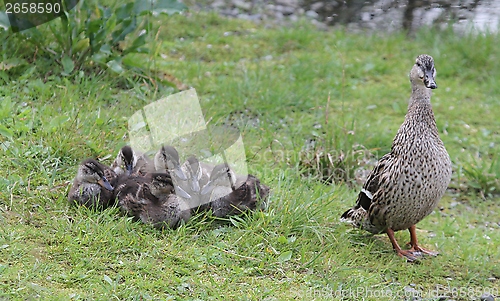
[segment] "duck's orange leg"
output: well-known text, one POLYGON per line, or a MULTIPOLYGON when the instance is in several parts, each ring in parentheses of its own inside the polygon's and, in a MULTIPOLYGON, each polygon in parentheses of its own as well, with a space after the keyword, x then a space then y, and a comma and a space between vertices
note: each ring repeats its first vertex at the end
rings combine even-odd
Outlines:
POLYGON ((386 232, 392 244, 394 250, 396 251, 397 255, 403 258, 404 258, 408 259, 406 260, 412 262, 417 260, 417 254, 413 254, 413 250, 402 250, 396 240, 394 235, 394 231, 392 229, 388 228, 386 232))
POLYGON ((408 229, 410 233, 410 242, 408 243, 411 247, 411 249, 409 251, 416 253, 414 252, 420 252, 427 255, 434 256, 436 256, 440 253, 432 251, 423 248, 418 245, 418 242, 416 234, 416 226, 414 225, 408 229))

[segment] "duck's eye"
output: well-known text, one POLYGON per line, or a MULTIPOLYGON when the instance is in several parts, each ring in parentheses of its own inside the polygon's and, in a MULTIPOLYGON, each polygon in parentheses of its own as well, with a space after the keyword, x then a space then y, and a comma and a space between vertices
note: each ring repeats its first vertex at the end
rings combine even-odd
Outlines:
POLYGON ((420 61, 419 63, 417 60, 416 65, 419 67, 421 67, 420 61))

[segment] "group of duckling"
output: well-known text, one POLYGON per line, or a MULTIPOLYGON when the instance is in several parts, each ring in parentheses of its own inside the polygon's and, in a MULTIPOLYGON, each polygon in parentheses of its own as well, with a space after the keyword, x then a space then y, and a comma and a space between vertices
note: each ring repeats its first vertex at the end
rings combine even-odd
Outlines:
POLYGON ((213 166, 199 161, 195 156, 191 156, 181 165, 178 152, 173 146, 164 145, 155 155, 153 160, 144 154, 135 151, 129 146, 122 147, 111 166, 107 166, 94 159, 86 159, 79 165, 78 170, 68 197, 70 203, 87 207, 103 209, 117 205, 123 212, 131 216, 136 220, 160 228, 166 227, 175 228, 183 222, 188 221, 194 213, 202 211, 211 211, 214 216, 221 218, 255 210, 265 210, 269 193, 269 187, 260 183, 259 179, 252 175, 237 175, 227 163, 213 166))
MULTIPOLYGON (((451 179, 452 167, 450 158, 440 137, 430 101, 432 90, 437 88, 434 61, 432 57, 426 54, 418 56, 410 72, 412 91, 407 114, 394 139, 391 150, 378 161, 360 192, 355 205, 341 216, 341 220, 375 234, 386 233, 396 253, 409 261, 417 260, 421 255, 436 255, 436 252, 425 249, 419 245, 415 225, 432 212, 445 192, 451 179), (410 230, 410 249, 405 250, 400 247, 394 236, 394 231, 410 230)), ((123 147, 111 169, 89 158, 81 164, 69 200, 84 205, 111 206, 116 198, 120 207, 142 221, 156 225, 164 222, 173 227, 181 220, 187 220, 192 212, 188 208, 211 209, 215 216, 223 216, 257 208, 258 199, 266 200, 270 189, 250 174, 241 186, 236 187, 236 176, 226 164, 209 167, 200 163, 193 156, 181 165, 176 151, 171 147, 163 147, 154 158, 154 172, 148 171, 151 165, 145 157, 138 156, 128 147, 123 147)))

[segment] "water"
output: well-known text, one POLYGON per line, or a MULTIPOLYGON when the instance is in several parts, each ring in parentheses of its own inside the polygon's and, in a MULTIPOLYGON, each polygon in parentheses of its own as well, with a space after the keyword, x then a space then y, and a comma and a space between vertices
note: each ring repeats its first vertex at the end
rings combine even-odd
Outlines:
POLYGON ((499 30, 500 10, 500 0, 446 0, 438 1, 416 0, 399 1, 383 0, 368 1, 360 0, 332 1, 304 0, 303 8, 308 9, 313 8, 328 25, 342 24, 353 30, 368 29, 384 31, 393 31, 402 29, 412 32, 424 25, 430 25, 444 27, 451 23, 456 31, 463 32, 471 30, 495 32, 499 30))

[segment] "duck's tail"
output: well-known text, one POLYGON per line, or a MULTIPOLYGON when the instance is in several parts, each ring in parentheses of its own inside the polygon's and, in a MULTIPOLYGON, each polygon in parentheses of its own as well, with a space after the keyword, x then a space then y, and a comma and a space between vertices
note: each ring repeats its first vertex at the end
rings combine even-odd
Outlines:
POLYGON ((350 209, 343 213, 340 219, 341 222, 343 222, 351 224, 356 227, 360 227, 362 223, 363 220, 367 218, 367 211, 362 207, 355 207, 350 209))

